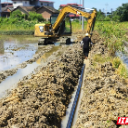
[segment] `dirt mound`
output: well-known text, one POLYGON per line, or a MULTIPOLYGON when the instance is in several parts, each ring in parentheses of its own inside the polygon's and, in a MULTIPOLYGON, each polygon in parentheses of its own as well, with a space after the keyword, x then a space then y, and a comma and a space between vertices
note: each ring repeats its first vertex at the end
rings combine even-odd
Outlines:
POLYGON ((83 96, 81 105, 79 113, 79 119, 76 124, 76 127, 80 127, 79 126, 86 128, 95 127, 95 128, 102 127, 106 127, 117 128, 116 124, 118 117, 127 117, 128 115, 128 111, 126 108, 127 105, 128 107, 127 97, 128 99, 128 89, 127 82, 123 79, 122 79, 117 75, 116 75, 114 71, 115 71, 110 62, 108 62, 98 67, 97 70, 93 69, 89 69, 88 75, 86 76, 84 88, 84 96, 83 96))
POLYGON ((46 127, 50 128, 51 127, 60 127, 61 118, 65 115, 66 107, 69 103, 70 95, 74 88, 77 84, 81 69, 81 68, 83 64, 82 51, 80 50, 79 49, 77 45, 73 45, 62 55, 60 60, 56 60, 49 63, 47 67, 43 67, 39 72, 31 77, 31 79, 26 80, 19 83, 17 88, 13 90, 13 91, 9 97, 3 100, 0 104, 0 127, 16 127, 20 128, 25 127, 38 127, 36 128, 46 127))

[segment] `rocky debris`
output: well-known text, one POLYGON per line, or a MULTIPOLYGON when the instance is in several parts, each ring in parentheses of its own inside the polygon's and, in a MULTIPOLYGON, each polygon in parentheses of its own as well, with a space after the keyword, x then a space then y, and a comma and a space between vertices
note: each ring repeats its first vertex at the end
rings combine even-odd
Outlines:
POLYGON ((38 51, 36 53, 33 57, 33 58, 18 65, 14 68, 9 70, 1 71, 0 74, 0 83, 9 76, 10 76, 16 73, 19 68, 25 68, 27 65, 28 64, 32 63, 36 61, 38 59, 46 52, 50 51, 51 50, 53 46, 49 46, 44 49, 44 47, 39 47, 38 51))
POLYGON ((61 128, 60 123, 62 118, 65 114, 67 105, 68 105, 71 94, 77 84, 83 62, 82 51, 77 47, 80 47, 77 44, 70 46, 64 53, 59 60, 55 60, 48 63, 47 67, 42 67, 38 73, 37 74, 33 74, 31 78, 29 79, 24 80, 18 83, 18 87, 12 91, 12 92, 9 97, 5 98, 0 101, 0 127, 12 127, 10 128, 16 127, 21 128, 25 127, 42 128, 61 128))
MULTIPOLYGON (((86 74, 84 82, 83 91, 83 98, 82 98, 77 120, 75 126, 72 128, 78 128, 82 127, 87 128, 116 128, 121 127, 116 125, 118 117, 128 117, 128 108, 127 110, 128 104, 128 82, 124 79, 119 76, 120 75, 115 74, 115 70, 113 67, 111 62, 106 62, 103 64, 98 64, 98 68, 95 68, 91 65, 93 61, 90 55, 90 59, 91 61, 90 66, 86 70, 86 74)), ((92 56, 95 54, 100 54, 103 56, 107 53, 107 49, 103 44, 101 40, 100 39, 99 43, 96 43, 91 52, 92 56)))

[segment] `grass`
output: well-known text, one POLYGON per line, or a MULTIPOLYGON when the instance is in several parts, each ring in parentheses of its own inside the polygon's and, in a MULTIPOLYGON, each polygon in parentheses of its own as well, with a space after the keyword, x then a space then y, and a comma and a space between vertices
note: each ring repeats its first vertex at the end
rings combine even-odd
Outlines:
POLYGON ((103 63, 108 61, 112 59, 111 58, 110 56, 104 56, 104 57, 100 54, 96 54, 96 56, 95 54, 93 58, 94 62, 103 63))
MULTIPOLYGON (((82 24, 77 21, 73 21, 71 22, 72 26, 72 30, 74 34, 75 33, 81 31, 82 31, 82 24)), ((85 29, 86 29, 87 24, 86 20, 84 23, 85 29)))
POLYGON ((115 55, 115 52, 119 50, 119 51, 123 51, 123 40, 126 40, 126 34, 127 30, 126 32, 127 25, 123 25, 126 23, 121 23, 110 21, 105 21, 103 22, 96 22, 96 29, 99 33, 100 34, 102 39, 104 40, 104 44, 108 47, 110 55, 115 55))
MULTIPOLYGON (((128 41, 128 37, 127 33, 128 35, 127 29, 128 31, 128 22, 123 22, 107 21, 97 21, 95 25, 95 30, 98 31, 98 32, 103 40, 104 40, 104 43, 108 48, 110 55, 113 55, 114 56, 116 51, 123 51, 123 40, 128 41)), ((83 31, 82 30, 82 26, 79 22, 73 21, 72 24, 72 29, 74 33, 77 32, 83 31)), ((87 24, 86 20, 84 23, 85 29, 86 29, 87 24)))
POLYGON ((127 69, 125 64, 121 63, 119 67, 116 71, 116 73, 123 77, 124 78, 128 78, 128 69, 127 69))
POLYGON ((100 63, 101 64, 102 64, 106 62, 111 62, 113 67, 116 69, 115 72, 117 74, 124 78, 128 78, 128 70, 126 66, 121 60, 119 57, 114 57, 109 55, 109 54, 105 56, 99 55, 101 54, 97 54, 93 56, 93 66, 96 67, 98 66, 96 65, 100 63))

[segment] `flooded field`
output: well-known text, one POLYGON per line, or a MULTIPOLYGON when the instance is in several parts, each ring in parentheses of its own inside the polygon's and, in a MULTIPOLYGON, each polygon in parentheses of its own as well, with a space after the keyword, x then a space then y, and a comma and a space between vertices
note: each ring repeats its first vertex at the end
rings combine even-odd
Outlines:
POLYGON ((41 67, 43 66, 47 66, 48 62, 50 62, 55 59, 56 59, 61 56, 61 55, 65 50, 68 46, 65 45, 61 46, 60 47, 60 43, 55 43, 55 45, 46 45, 38 46, 38 38, 28 37, 24 37, 22 39, 19 35, 18 37, 14 36, 16 37, 11 37, 5 38, 5 37, 1 39, 0 48, 0 98, 4 97, 10 89, 13 89, 21 79, 26 79, 28 76, 30 79, 31 75, 31 74, 35 73, 40 70, 41 67), (61 49, 62 47, 63 49, 63 50, 61 49))
POLYGON ((18 36, 19 37, 15 36, 14 37, 8 36, 8 38, 4 37, 0 40, 0 71, 7 70, 13 68, 17 65, 32 58, 33 54, 34 55, 38 48, 38 40, 32 40, 33 37, 29 37, 29 39, 28 41, 27 39, 28 37, 22 37, 22 38, 18 36))

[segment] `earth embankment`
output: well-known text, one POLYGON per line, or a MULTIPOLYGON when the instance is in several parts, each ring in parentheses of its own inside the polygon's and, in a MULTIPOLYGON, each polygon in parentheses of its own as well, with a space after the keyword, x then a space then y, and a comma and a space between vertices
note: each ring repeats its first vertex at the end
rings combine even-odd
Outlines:
POLYGON ((104 58, 108 53, 109 55, 108 50, 105 46, 102 40, 100 39, 94 46, 91 52, 90 51, 89 61, 89 65, 86 69, 85 71, 84 84, 82 88, 83 90, 83 97, 81 101, 80 110, 79 108, 78 118, 76 122, 76 125, 72 128, 82 128, 80 127, 87 128, 116 128, 120 127, 122 128, 124 126, 118 126, 116 125, 118 117, 128 117, 128 109, 127 111, 128 102, 127 97, 128 99, 128 84, 127 80, 118 75, 115 71, 115 68, 113 68, 113 64, 111 62, 107 61, 103 63, 102 64, 94 61, 93 56, 97 55, 98 54, 104 58))

